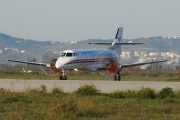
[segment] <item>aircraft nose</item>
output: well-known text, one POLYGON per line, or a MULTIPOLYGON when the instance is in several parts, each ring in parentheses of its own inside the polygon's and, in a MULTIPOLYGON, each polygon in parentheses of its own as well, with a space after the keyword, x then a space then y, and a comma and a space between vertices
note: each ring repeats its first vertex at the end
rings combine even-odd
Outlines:
POLYGON ((63 65, 62 61, 58 59, 55 64, 55 67, 58 69, 60 69, 63 65))

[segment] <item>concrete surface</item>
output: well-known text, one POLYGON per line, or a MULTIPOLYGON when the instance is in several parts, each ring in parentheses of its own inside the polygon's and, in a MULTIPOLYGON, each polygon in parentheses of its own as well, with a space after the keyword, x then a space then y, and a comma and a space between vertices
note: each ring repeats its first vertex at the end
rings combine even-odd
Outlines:
POLYGON ((177 90, 180 89, 180 82, 164 82, 154 81, 150 82, 144 81, 98 81, 92 80, 94 81, 82 80, 68 80, 64 81, 56 80, 25 80, 7 79, 0 79, 0 88, 3 88, 8 89, 15 92, 19 91, 21 92, 26 90, 29 88, 38 88, 42 85, 44 85, 48 88, 47 89, 49 93, 54 87, 58 87, 63 89, 64 92, 69 93, 73 92, 79 88, 81 86, 85 84, 92 84, 96 86, 102 93, 109 93, 118 90, 137 90, 142 88, 143 87, 148 87, 154 89, 158 91, 168 86, 169 87, 173 88, 173 90, 177 90))

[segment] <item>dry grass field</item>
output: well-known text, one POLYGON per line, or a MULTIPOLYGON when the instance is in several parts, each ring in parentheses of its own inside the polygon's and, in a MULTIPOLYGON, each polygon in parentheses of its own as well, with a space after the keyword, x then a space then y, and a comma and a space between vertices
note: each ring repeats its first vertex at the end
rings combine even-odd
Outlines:
POLYGON ((129 91, 131 90, 123 91, 116 91, 112 93, 107 94, 103 93, 99 90, 93 85, 85 85, 79 88, 73 93, 64 93, 62 89, 58 88, 54 88, 50 93, 47 93, 46 86, 42 85, 37 89, 32 89, 30 88, 23 92, 14 92, 7 90, 3 88, 0 88, 0 119, 5 120, 25 120, 23 119, 30 120, 66 120, 120 120, 179 120, 180 116, 180 90, 175 91, 167 87, 158 92, 149 88, 143 88, 137 91, 129 91))

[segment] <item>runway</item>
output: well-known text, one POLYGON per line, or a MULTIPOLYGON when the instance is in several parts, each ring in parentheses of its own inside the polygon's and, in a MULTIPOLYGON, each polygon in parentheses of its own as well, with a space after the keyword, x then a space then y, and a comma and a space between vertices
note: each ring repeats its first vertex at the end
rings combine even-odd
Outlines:
POLYGON ((83 85, 87 84, 91 85, 95 85, 102 93, 110 93, 117 90, 138 90, 142 88, 143 87, 148 87, 152 89, 154 89, 158 91, 168 86, 169 87, 173 88, 173 90, 179 90, 180 88, 180 82, 164 82, 154 81, 150 82, 142 81, 98 81, 92 80, 94 81, 84 80, 68 80, 64 81, 56 80, 25 80, 7 79, 0 79, 0 88, 4 88, 15 92, 22 92, 28 89, 29 88, 33 89, 34 88, 38 88, 42 85, 45 85, 47 88, 47 92, 51 92, 52 89, 56 87, 62 88, 62 90, 66 93, 71 93, 73 92, 83 85))

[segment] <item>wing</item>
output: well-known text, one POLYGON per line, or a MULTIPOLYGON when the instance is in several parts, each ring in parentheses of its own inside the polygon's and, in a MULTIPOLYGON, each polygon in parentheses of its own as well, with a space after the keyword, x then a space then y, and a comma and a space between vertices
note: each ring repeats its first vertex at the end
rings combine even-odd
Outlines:
POLYGON ((6 61, 15 62, 28 64, 37 65, 49 67, 49 64, 45 63, 41 63, 31 62, 25 61, 13 60, 9 59, 6 61))
POLYGON ((125 64, 119 66, 122 68, 128 67, 137 66, 149 64, 163 62, 167 62, 171 60, 158 60, 160 61, 155 61, 147 62, 139 63, 125 64))

